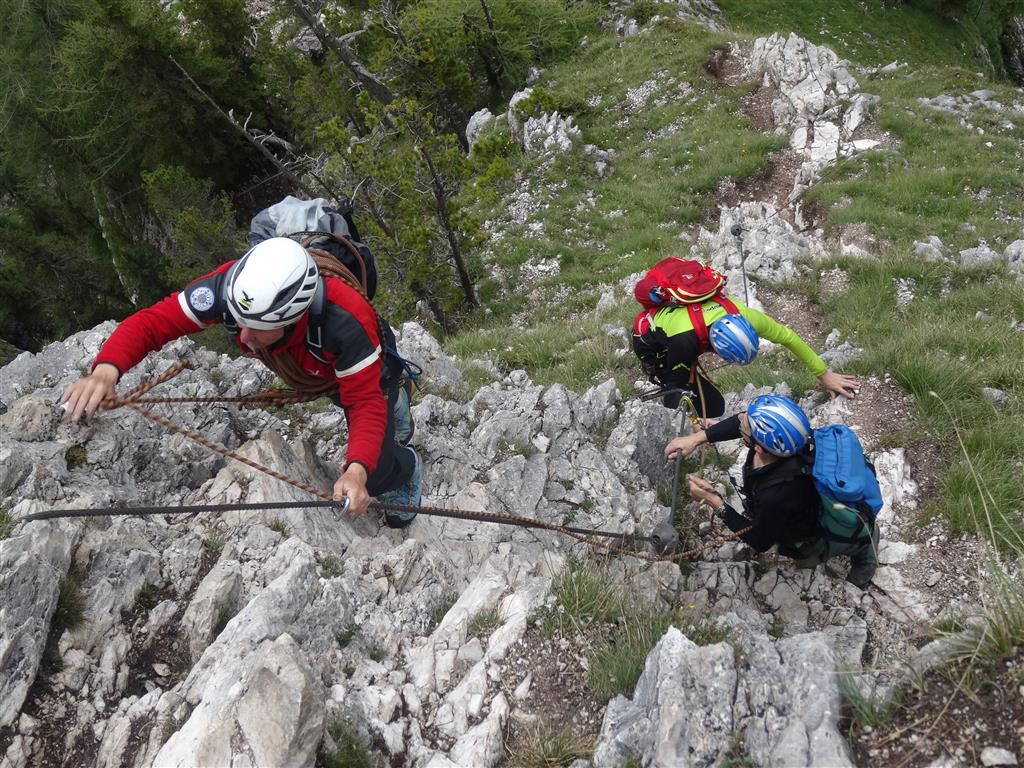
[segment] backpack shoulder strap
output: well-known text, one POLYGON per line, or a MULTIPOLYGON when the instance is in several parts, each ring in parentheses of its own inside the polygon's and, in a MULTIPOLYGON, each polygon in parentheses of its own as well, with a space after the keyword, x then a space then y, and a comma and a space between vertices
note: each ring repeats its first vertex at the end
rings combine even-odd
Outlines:
POLYGON ((340 278, 355 288, 368 300, 368 275, 366 263, 362 255, 352 241, 345 237, 331 232, 304 232, 299 234, 308 236, 302 240, 302 244, 312 256, 322 274, 340 278), (338 259, 325 250, 312 244, 320 239, 330 239, 338 243, 351 253, 359 270, 359 274, 355 274, 338 259))
MULTIPOLYGON (((361 284, 349 269, 330 254, 317 248, 306 247, 309 251, 321 272, 320 282, 310 305, 306 336, 306 345, 311 354, 322 362, 329 363, 324 354, 324 332, 327 300, 326 293, 325 276, 337 277, 358 291, 374 311, 381 343, 387 357, 397 356, 392 332, 389 325, 374 308, 361 284), (393 341, 386 343, 388 339, 393 341)), ((359 262, 363 267, 365 280, 365 264, 359 256, 359 262)), ((343 238, 337 238, 341 240, 351 243, 343 238)))
POLYGON ((306 335, 306 346, 312 355, 322 362, 327 363, 323 350, 323 339, 325 299, 326 289, 322 275, 308 310, 309 314, 306 335))
POLYGON ((311 255, 321 274, 319 285, 311 303, 306 336, 306 345, 312 355, 323 362, 328 362, 325 358, 323 348, 324 321, 326 297, 325 275, 340 279, 355 289, 366 299, 365 281, 367 276, 365 264, 355 248, 347 239, 332 233, 318 232, 304 234, 332 238, 344 244, 357 254, 359 264, 362 268, 362 281, 343 264, 326 251, 309 245, 313 238, 308 238, 302 242, 311 255))
MULTIPOLYGON (((711 348, 708 330, 703 311, 703 304, 688 304, 687 307, 692 325, 697 336, 700 353, 709 352, 711 348)), ((740 314, 735 304, 720 291, 706 301, 714 301, 724 308, 728 314, 740 314)))
POLYGON ((697 336, 699 352, 703 353, 710 350, 710 344, 708 330, 703 312, 702 305, 696 304, 687 304, 687 308, 693 328, 697 336))
POLYGON ((710 298, 710 300, 714 301, 723 307, 728 314, 738 315, 740 312, 736 305, 720 291, 710 298))

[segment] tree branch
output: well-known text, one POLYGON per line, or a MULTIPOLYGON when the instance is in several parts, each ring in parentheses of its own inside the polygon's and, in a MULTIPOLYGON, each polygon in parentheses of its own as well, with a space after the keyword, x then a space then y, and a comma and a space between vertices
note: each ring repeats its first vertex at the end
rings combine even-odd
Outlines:
POLYGON ((324 48, 334 51, 364 89, 380 103, 386 105, 394 100, 394 96, 383 80, 369 70, 355 54, 350 45, 351 41, 367 30, 367 26, 339 37, 330 33, 317 16, 303 0, 290 0, 297 14, 313 32, 324 48))
MULTIPOLYGON (((255 136, 243 125, 238 123, 232 113, 224 110, 217 103, 191 76, 185 68, 177 62, 173 56, 168 56, 171 61, 204 99, 208 102, 231 124, 233 128, 261 153, 265 159, 269 162, 298 189, 310 197, 317 197, 316 193, 284 163, 280 160, 255 136)), ((333 196, 333 192, 325 187, 325 191, 329 196, 333 196)))

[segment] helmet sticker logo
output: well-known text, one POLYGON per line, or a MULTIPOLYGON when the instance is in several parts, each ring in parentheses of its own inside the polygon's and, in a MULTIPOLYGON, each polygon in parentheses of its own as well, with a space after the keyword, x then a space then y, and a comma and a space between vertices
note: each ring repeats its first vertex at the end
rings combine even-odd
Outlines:
POLYGON ((196 310, 201 312, 209 310, 214 305, 214 293, 209 287, 203 286, 199 286, 190 293, 188 297, 189 304, 196 310))
POLYGON ((237 302, 246 310, 250 310, 252 306, 254 298, 250 296, 243 290, 242 291, 243 298, 237 302))

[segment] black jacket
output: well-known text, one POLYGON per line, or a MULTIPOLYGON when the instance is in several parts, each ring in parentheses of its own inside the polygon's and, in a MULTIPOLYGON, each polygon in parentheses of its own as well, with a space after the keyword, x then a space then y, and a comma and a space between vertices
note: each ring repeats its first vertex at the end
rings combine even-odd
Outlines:
MULTIPOLYGON (((820 498, 815 489, 809 469, 813 462, 811 455, 812 448, 808 446, 796 456, 779 459, 761 468, 753 468, 754 450, 749 450, 743 468, 741 493, 744 497, 744 508, 742 514, 727 504, 723 513, 725 524, 734 532, 750 527, 740 538, 755 550, 763 552, 778 544, 780 554, 791 554, 794 544, 818 538, 818 512, 820 498)), ((735 416, 714 425, 706 431, 710 442, 740 438, 739 419, 735 416)))

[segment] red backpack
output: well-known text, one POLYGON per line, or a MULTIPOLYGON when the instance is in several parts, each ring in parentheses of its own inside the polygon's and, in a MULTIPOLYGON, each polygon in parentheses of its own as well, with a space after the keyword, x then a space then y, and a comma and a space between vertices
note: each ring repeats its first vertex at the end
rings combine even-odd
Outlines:
POLYGON ((640 336, 653 329, 653 315, 659 309, 672 306, 686 306, 702 353, 711 349, 701 304, 707 301, 712 300, 724 307, 729 314, 739 314, 738 307, 721 292, 727 281, 727 277, 702 261, 671 256, 662 260, 652 267, 637 284, 634 290, 635 299, 645 308, 634 321, 633 336, 640 336))

